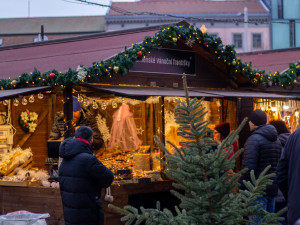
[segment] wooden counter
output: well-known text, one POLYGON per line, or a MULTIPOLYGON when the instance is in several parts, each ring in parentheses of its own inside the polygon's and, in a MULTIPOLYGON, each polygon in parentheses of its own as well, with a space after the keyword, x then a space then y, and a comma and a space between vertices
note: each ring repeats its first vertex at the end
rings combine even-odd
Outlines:
MULTIPOLYGON (((19 210, 26 210, 35 213, 50 213, 50 218, 46 221, 51 225, 64 225, 62 206, 61 198, 59 189, 40 187, 24 187, 0 186, 0 213, 3 214, 19 210)), ((171 181, 160 181, 158 182, 115 185, 111 186, 111 191, 114 198, 113 204, 120 207, 130 204, 136 206, 146 206, 154 207, 156 200, 160 200, 163 202, 171 202, 163 198, 169 199, 168 193, 171 188, 172 190, 171 181)), ((103 200, 105 190, 102 191, 102 199, 105 217, 105 225, 114 225, 125 224, 120 222, 120 215, 113 212, 111 209, 107 208, 108 203, 103 200)))

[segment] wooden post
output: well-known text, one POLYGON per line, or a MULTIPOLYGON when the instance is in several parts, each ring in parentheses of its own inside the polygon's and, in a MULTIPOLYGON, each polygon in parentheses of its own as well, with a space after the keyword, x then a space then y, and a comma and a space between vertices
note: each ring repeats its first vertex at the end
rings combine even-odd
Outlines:
POLYGON ((65 130, 64 134, 64 138, 73 137, 74 135, 74 127, 72 126, 73 114, 73 102, 72 89, 72 85, 69 85, 68 87, 67 85, 63 91, 64 101, 64 117, 65 125, 64 130, 65 130))

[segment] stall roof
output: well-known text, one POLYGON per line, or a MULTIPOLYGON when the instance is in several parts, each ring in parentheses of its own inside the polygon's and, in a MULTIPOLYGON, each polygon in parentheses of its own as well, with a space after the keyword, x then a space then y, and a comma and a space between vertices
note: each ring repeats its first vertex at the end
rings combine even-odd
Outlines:
POLYGON ((138 43, 144 40, 145 36, 153 36, 158 30, 160 26, 152 26, 154 27, 139 28, 121 31, 104 32, 96 34, 47 41, 27 44, 16 45, 12 46, 0 47, 0 78, 15 78, 25 72, 32 72, 35 68, 43 73, 50 70, 55 69, 58 71, 65 72, 70 68, 75 70, 79 65, 90 66, 93 62, 107 59, 120 52, 124 51, 124 47, 131 47, 133 43, 138 43))
POLYGON ((293 98, 295 99, 300 98, 300 93, 299 95, 295 94, 286 94, 280 93, 282 94, 274 93, 263 92, 255 91, 249 91, 237 90, 233 90, 209 89, 189 89, 194 92, 195 92, 218 95, 226 97, 233 97, 252 98, 261 98, 288 99, 293 98))
POLYGON ((50 90, 53 88, 49 86, 44 86, 42 87, 35 87, 25 88, 13 89, 0 91, 0 100, 8 99, 11 98, 15 98, 21 96, 27 95, 34 94, 50 90))
POLYGON ((281 72, 286 70, 288 67, 289 63, 296 63, 299 59, 300 51, 300 47, 296 48, 280 49, 273 50, 261 51, 245 53, 241 53, 237 55, 243 62, 252 62, 252 68, 255 69, 265 70, 267 72, 271 72, 273 73, 277 71, 281 72))
MULTIPOLYGON (((84 85, 84 86, 96 89, 107 93, 114 94, 122 96, 135 97, 142 97, 140 98, 151 96, 185 96, 185 93, 183 89, 176 88, 154 87, 139 87, 117 86, 108 86, 92 85, 86 84, 88 85, 84 85)), ((192 97, 215 97, 219 98, 224 96, 219 94, 209 93, 203 93, 199 92, 189 91, 189 96, 192 97)))
MULTIPOLYGON (((185 93, 183 89, 177 88, 152 87, 147 87, 125 86, 112 86, 92 85, 86 84, 84 86, 96 89, 107 93, 114 94, 122 96, 135 97, 160 96, 185 96, 185 93)), ((291 95, 292 94, 279 94, 262 92, 252 91, 223 90, 219 89, 201 89, 189 88, 189 97, 212 97, 217 98, 232 97, 255 98, 268 98, 281 99, 300 98, 300 93, 299 95, 295 94, 291 95)))

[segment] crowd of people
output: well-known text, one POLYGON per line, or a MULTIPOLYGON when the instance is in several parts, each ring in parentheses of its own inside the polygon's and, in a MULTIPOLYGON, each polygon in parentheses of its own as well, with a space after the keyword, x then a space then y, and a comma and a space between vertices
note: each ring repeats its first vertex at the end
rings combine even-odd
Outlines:
MULTIPOLYGON (((240 188, 244 190, 243 180, 250 181, 250 171, 253 170, 256 177, 258 177, 266 167, 270 165, 270 168, 266 174, 274 173, 277 175, 271 178, 274 182, 266 187, 266 191, 264 196, 256 199, 261 208, 271 213, 276 212, 288 206, 288 211, 282 215, 284 219, 281 224, 287 224, 296 225, 300 224, 300 202, 298 198, 300 195, 300 149, 298 149, 300 145, 300 129, 296 130, 292 135, 286 126, 285 122, 280 120, 268 122, 266 113, 260 109, 256 109, 249 117, 249 126, 251 133, 244 146, 244 153, 242 159, 242 168, 248 168, 248 171, 243 174, 240 180, 240 188)), ((221 123, 214 128, 214 139, 217 144, 221 144, 222 140, 227 137, 230 132, 230 123, 221 123)), ((238 145, 236 142, 232 144, 233 148, 232 153, 230 153, 228 159, 238 150, 238 145)), ((254 218, 250 218, 255 225, 259 222, 254 218)))

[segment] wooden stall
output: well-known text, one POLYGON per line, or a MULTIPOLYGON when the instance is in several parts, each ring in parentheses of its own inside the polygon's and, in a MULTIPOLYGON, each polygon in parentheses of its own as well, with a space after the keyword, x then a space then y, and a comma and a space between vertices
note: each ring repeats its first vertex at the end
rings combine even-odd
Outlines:
MULTIPOLYGON (((0 126, 12 125, 13 141, 8 142, 10 150, 14 148, 31 149, 32 155, 24 162, 12 167, 5 175, 13 175, 15 167, 21 167, 49 171, 47 144, 55 113, 63 110, 67 121, 72 121, 72 105, 69 97, 76 96, 84 109, 89 110, 96 119, 98 127, 106 144, 95 152, 99 159, 115 173, 116 179, 111 189, 114 200, 113 204, 120 207, 130 204, 137 207, 142 206, 154 207, 156 200, 161 200, 170 210, 178 202, 169 195, 169 191, 172 187, 171 182, 166 178, 160 165, 154 163, 155 157, 148 161, 149 165, 146 169, 137 167, 134 154, 147 154, 162 157, 162 153, 153 140, 153 135, 157 135, 162 141, 175 141, 178 146, 182 140, 177 135, 177 129, 174 117, 174 108, 177 104, 175 100, 185 96, 182 83, 182 73, 186 74, 190 98, 203 99, 203 103, 207 111, 205 119, 212 121, 210 128, 222 122, 229 122, 233 130, 257 106, 256 98, 279 100, 283 101, 291 96, 286 93, 273 92, 269 93, 257 89, 239 73, 235 74, 235 79, 230 78, 228 64, 216 57, 212 57, 214 52, 207 48, 191 42, 175 39, 176 45, 171 48, 154 48, 141 61, 136 61, 125 76, 118 73, 119 67, 114 68, 114 76, 103 76, 96 82, 83 82, 76 85, 37 88, 17 89, 0 91, 0 115, 3 111, 4 123, 0 126), (114 117, 124 105, 127 105, 135 126, 134 133, 137 137, 127 137, 138 139, 140 144, 134 150, 110 145, 111 131, 114 121, 114 117), (29 121, 20 120, 23 112, 29 114, 34 112, 33 116, 39 116, 35 121, 36 125, 31 132, 24 130, 24 124, 29 121), (126 177, 120 172, 131 171, 126 177), (146 183, 142 183, 142 178, 148 178, 146 183), (253 89, 247 91, 249 87, 253 89)), ((35 46, 28 45, 21 48, 3 49, 8 56, 11 50, 13 56, 22 53, 33 51, 43 59, 41 52, 45 52, 45 48, 49 50, 56 49, 59 54, 49 56, 62 70, 67 71, 66 64, 70 63, 75 70, 78 65, 93 63, 83 61, 87 58, 96 61, 103 58, 108 60, 121 50, 120 42, 126 46, 130 46, 132 41, 141 42, 145 36, 157 33, 158 27, 150 27, 134 30, 116 32, 43 43, 35 46), (95 57, 94 46, 102 47, 101 51, 95 57), (80 52, 84 47, 88 48, 84 53, 80 52), (62 59, 66 54, 70 54, 69 58, 62 59), (80 51, 79 57, 73 52, 80 51), (108 43, 111 48, 107 50, 108 43)), ((63 224, 63 217, 61 199, 58 187, 42 187, 39 182, 26 182, 15 186, 0 182, 0 200, 1 214, 21 209, 39 213, 48 212, 51 216, 48 220, 49 224, 63 224)), ((102 197, 105 214, 105 223, 110 225, 121 224, 119 215, 107 208, 107 202, 103 200, 104 190, 102 197)), ((248 132, 246 127, 242 132, 240 138, 241 146, 248 132)), ((54 69, 47 67, 49 61, 45 60, 42 64, 44 69, 54 69)), ((299 97, 295 94, 292 98, 296 101, 299 97)), ((32 60, 32 64, 40 62, 32 60)), ((188 26, 187 22, 180 25, 188 26)))

